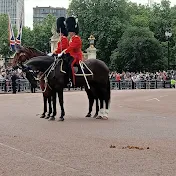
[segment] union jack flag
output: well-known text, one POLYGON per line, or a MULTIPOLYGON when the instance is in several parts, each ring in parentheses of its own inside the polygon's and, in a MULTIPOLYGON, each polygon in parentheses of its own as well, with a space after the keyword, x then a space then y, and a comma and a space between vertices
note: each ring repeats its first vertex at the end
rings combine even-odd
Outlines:
POLYGON ((19 31, 18 29, 18 34, 16 40, 16 44, 21 45, 22 33, 22 16, 21 14, 20 24, 19 31))
POLYGON ((9 18, 9 37, 10 47, 12 51, 15 51, 15 39, 13 29, 11 24, 10 15, 9 18))

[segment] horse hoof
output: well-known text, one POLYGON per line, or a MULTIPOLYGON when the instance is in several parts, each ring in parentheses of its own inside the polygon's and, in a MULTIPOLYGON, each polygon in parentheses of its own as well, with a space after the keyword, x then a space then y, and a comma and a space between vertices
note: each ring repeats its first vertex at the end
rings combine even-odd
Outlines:
POLYGON ((89 113, 84 117, 91 117, 91 113, 89 113))
POLYGON ((61 112, 61 117, 64 117, 65 116, 65 112, 63 112, 62 114, 61 112))
POLYGON ((104 117, 100 116, 97 116, 96 119, 102 119, 104 117))
POLYGON ((103 120, 108 120, 108 117, 107 116, 103 116, 102 119, 103 120))
POLYGON ((55 121, 55 117, 50 117, 48 121, 55 121))
POLYGON ((99 115, 97 114, 96 114, 92 117, 95 118, 99 115))
POLYGON ((57 121, 64 121, 64 118, 61 118, 57 121))
POLYGON ((50 117, 49 113, 45 118, 45 119, 49 119, 50 117))
POLYGON ((43 114, 39 117, 41 118, 45 118, 45 115, 43 114))

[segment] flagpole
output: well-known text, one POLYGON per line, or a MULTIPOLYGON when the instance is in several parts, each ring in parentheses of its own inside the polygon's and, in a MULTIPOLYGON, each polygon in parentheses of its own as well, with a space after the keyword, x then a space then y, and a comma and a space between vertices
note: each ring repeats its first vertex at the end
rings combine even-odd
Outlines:
POLYGON ((15 48, 15 39, 13 30, 11 22, 10 16, 8 13, 9 21, 9 41, 11 50, 13 51, 15 50, 14 46, 15 48))
POLYGON ((21 15, 19 22, 19 26, 18 33, 16 39, 16 43, 19 45, 21 45, 22 34, 23 22, 23 10, 22 8, 21 15))
POLYGON ((60 30, 60 41, 61 51, 62 53, 62 38, 61 33, 62 35, 61 31, 61 27, 60 30))

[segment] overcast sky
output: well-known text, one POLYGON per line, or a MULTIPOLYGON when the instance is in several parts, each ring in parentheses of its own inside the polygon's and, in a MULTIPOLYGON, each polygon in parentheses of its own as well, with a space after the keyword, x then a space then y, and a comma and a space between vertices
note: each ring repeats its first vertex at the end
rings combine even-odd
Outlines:
MULTIPOLYGON (((25 26, 32 27, 33 21, 33 7, 39 6, 40 7, 45 7, 49 6, 56 7, 63 7, 68 8, 69 4, 69 1, 71 0, 25 0, 25 26)), ((145 4, 149 1, 147 0, 131 0, 131 1, 139 3, 145 4)), ((169 0, 172 2, 172 6, 174 3, 176 6, 176 0, 169 0)), ((153 0, 156 2, 160 2, 160 0, 153 0)))

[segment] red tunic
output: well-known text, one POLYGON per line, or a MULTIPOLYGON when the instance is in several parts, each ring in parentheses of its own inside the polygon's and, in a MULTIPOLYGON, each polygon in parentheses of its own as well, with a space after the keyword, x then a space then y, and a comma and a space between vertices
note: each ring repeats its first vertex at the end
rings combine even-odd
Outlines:
POLYGON ((69 44, 68 38, 65 36, 61 36, 61 42, 59 39, 57 46, 57 48, 54 53, 56 54, 60 54, 61 52, 67 48, 68 48, 69 44))
POLYGON ((76 35, 74 36, 70 39, 70 40, 68 48, 65 50, 65 53, 70 53, 70 54, 76 61, 75 60, 76 64, 80 63, 78 62, 83 59, 82 48, 82 41, 80 37, 76 35))

